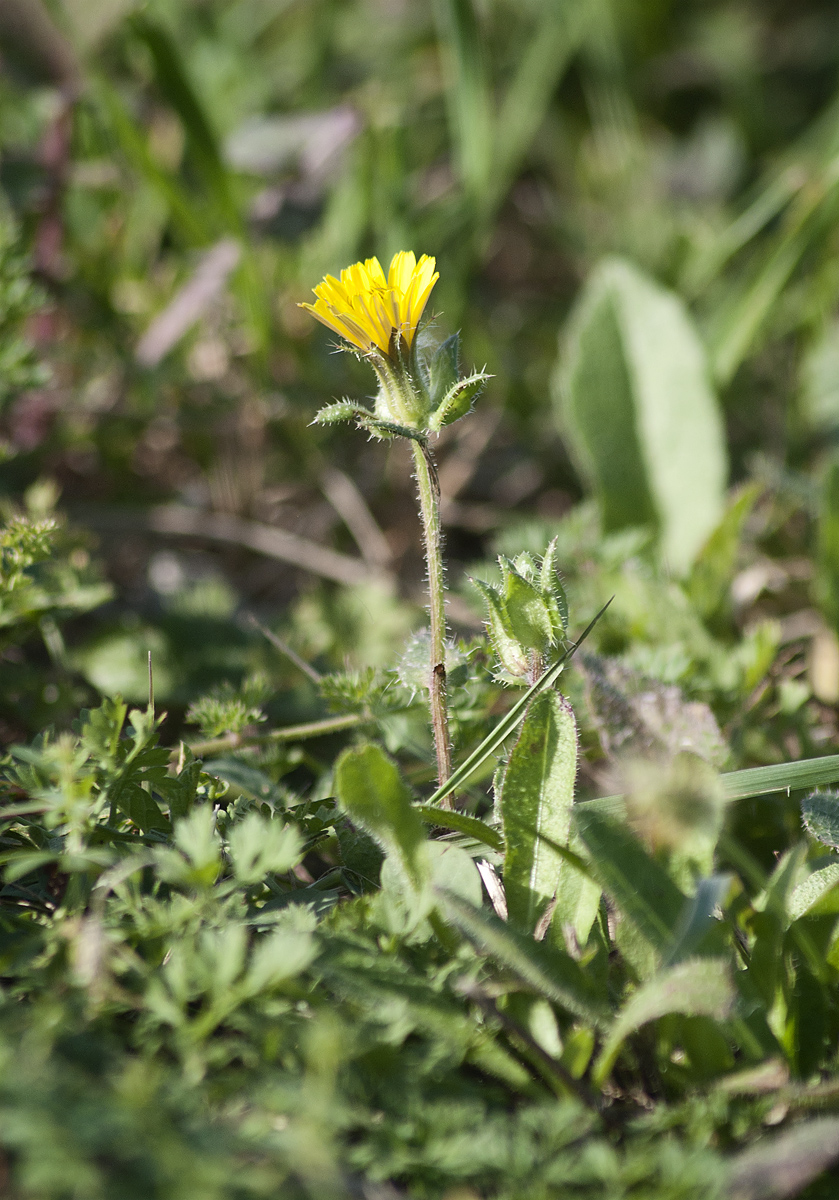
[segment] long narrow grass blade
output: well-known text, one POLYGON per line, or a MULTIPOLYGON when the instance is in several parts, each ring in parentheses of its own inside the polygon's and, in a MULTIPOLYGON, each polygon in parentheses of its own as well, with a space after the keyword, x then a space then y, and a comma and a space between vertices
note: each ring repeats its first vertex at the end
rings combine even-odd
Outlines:
POLYGON ((475 202, 485 201, 489 181, 493 172, 493 117, 489 83, 481 47, 480 33, 472 0, 436 0, 435 7, 441 44, 448 52, 451 65, 451 77, 447 91, 450 126, 462 183, 475 202))
POLYGON ((546 0, 540 17, 508 88, 498 119, 494 176, 492 180, 492 202, 495 207, 501 202, 543 120, 554 93, 581 41, 589 15, 588 6, 562 0, 546 0))
POLYGON ((611 603, 611 598, 595 616, 575 643, 570 646, 556 663, 551 666, 533 686, 528 689, 493 730, 456 770, 452 775, 427 801, 427 805, 435 805, 462 786, 468 779, 499 747, 518 725, 532 699, 553 685, 564 667, 586 639, 611 603))
POLYGON ((839 754, 819 758, 809 759, 757 768, 751 768, 723 774, 721 780, 725 796, 729 800, 743 799, 790 790, 815 787, 839 780, 839 754))
MULTIPOLYGON (((839 780, 839 754, 762 767, 745 769, 721 774, 720 780, 725 798, 729 801, 753 798, 787 791, 818 787, 839 780)), ((605 813, 618 815, 623 811, 624 800, 622 795, 613 795, 579 802, 583 804, 594 806, 605 813)))

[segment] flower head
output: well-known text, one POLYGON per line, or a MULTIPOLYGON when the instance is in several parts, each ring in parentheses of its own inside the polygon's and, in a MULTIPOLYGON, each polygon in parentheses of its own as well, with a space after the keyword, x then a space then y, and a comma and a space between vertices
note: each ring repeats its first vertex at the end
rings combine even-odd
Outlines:
POLYGON ((409 349, 428 298, 439 276, 435 269, 435 258, 424 255, 417 261, 413 252, 401 251, 393 257, 386 278, 379 260, 374 257, 342 270, 340 280, 329 275, 313 290, 317 298, 315 304, 300 304, 326 326, 364 353, 376 350, 391 357, 396 331, 409 349))

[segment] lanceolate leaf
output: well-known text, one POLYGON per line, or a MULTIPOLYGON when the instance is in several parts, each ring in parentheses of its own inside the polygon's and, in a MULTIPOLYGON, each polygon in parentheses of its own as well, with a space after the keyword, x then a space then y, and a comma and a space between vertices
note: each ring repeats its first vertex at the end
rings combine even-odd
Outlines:
POLYGON ((686 898, 663 868, 652 858, 627 826, 594 809, 593 805, 579 805, 574 808, 574 817, 581 836, 591 853, 591 867, 604 889, 616 902, 622 914, 630 920, 651 947, 660 954, 668 954, 674 947, 677 929, 685 908, 686 898))
POLYGON ((600 265, 589 282, 573 316, 558 383, 564 429, 581 470, 598 493, 606 529, 652 524, 659 530, 663 554, 676 570, 685 571, 723 514, 727 466, 723 426, 701 343, 681 300, 652 281, 629 262, 613 258, 600 265))
POLYGON ((522 929, 532 932, 557 890, 562 860, 549 843, 568 844, 577 762, 576 724, 570 704, 556 692, 548 692, 534 699, 506 767, 500 805, 505 832, 506 848, 504 879, 510 919, 522 929))
POLYGON ((451 892, 442 893, 446 916, 463 931, 469 940, 490 959, 508 969, 524 983, 546 998, 560 1005, 569 1012, 597 1025, 602 1025, 607 1016, 607 1010, 589 993, 584 976, 579 966, 568 956, 549 952, 547 948, 484 910, 473 906, 451 892))
POLYGON ((684 962, 659 974, 645 984, 632 996, 618 1015, 600 1054, 594 1073, 595 1082, 602 1084, 610 1072, 622 1044, 628 1035, 647 1023, 670 1013, 678 1013, 690 1016, 706 1016, 722 1020, 729 1014, 734 1003, 735 993, 729 966, 723 959, 697 959, 684 962))

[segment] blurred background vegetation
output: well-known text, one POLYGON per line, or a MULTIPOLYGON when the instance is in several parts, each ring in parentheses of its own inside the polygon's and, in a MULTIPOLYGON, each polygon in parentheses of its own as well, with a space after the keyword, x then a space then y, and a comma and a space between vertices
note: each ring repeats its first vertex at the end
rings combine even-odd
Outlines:
MULTIPOLYGON (((400 444, 383 450, 352 431, 311 428, 313 413, 334 397, 366 395, 370 374, 295 306, 326 271, 403 248, 436 255, 442 276, 431 301, 441 335, 461 328, 465 358, 495 375, 477 413, 438 442, 455 628, 468 636, 480 627, 480 607, 466 574, 486 572, 495 552, 539 551, 559 531, 575 620, 582 623, 609 594, 618 593, 596 646, 625 656, 625 668, 711 703, 738 765, 817 753, 835 737, 839 678, 835 581, 839 576, 839 469, 832 458, 839 424, 839 12, 826 0, 788 4, 739 0, 480 0, 151 0, 4 0, 0 8, 1 363, 2 505, 58 524, 58 558, 33 569, 3 621, 2 740, 18 742, 49 723, 61 727, 101 693, 144 700, 151 649, 159 703, 170 713, 164 736, 176 741, 196 695, 268 671, 262 696, 274 721, 302 720, 321 711, 307 679, 248 622, 254 614, 320 670, 392 663, 421 616, 423 578, 408 456, 400 444), (630 313, 656 300, 676 306, 692 374, 681 397, 678 354, 667 409, 676 428, 697 408, 724 415, 727 449, 716 447, 710 489, 743 484, 711 548, 663 558, 642 527, 664 526, 671 555, 707 489, 702 479, 653 502, 668 447, 642 447, 642 479, 615 481, 626 443, 615 388, 593 408, 585 335, 599 302, 630 313), (575 378, 581 406, 618 439, 604 450, 574 412, 575 378)), ((691 433, 670 464, 687 470, 691 433)))

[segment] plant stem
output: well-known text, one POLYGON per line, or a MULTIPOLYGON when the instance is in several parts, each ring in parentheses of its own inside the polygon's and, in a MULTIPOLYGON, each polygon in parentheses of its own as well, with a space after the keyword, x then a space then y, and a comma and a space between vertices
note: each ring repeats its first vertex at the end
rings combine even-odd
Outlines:
MULTIPOLYGON (((445 643, 446 631, 445 600, 439 503, 439 488, 435 465, 427 446, 412 440, 412 446, 423 527, 429 591, 430 637, 430 711, 437 765, 438 785, 443 786, 451 774, 451 751, 449 737, 446 690, 445 643)), ((450 799, 445 806, 451 807, 450 799)))
MULTIPOLYGON (((346 714, 273 730, 265 733, 228 733, 212 739, 189 743, 188 748, 198 758, 244 747, 296 741, 323 736, 372 722, 372 717, 361 714, 346 714)), ((173 749, 171 758, 176 759, 179 751, 173 749)))

